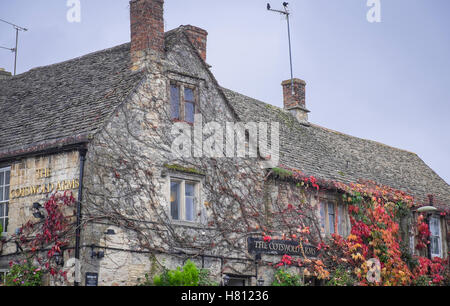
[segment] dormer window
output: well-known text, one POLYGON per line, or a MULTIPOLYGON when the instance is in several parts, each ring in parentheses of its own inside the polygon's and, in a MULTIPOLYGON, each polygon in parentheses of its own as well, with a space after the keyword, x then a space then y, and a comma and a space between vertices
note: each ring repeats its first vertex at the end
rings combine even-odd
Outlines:
POLYGON ((178 120, 193 124, 196 111, 197 107, 196 98, 196 89, 192 86, 180 83, 172 83, 170 87, 170 91, 171 113, 171 120, 178 120))

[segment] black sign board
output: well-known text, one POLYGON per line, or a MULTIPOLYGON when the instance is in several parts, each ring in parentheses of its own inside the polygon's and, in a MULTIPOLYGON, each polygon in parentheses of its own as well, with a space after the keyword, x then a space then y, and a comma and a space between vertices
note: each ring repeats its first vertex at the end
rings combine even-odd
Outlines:
POLYGON ((98 273, 92 273, 88 272, 87 274, 86 272, 86 278, 85 282, 86 286, 98 286, 98 273))
MULTIPOLYGON (((257 254, 285 255, 298 256, 304 256, 299 242, 294 241, 290 240, 277 240, 265 241, 260 238, 251 238, 251 236, 248 240, 248 250, 250 253, 257 254)), ((310 257, 317 257, 319 251, 316 247, 309 245, 302 244, 305 256, 310 257)))

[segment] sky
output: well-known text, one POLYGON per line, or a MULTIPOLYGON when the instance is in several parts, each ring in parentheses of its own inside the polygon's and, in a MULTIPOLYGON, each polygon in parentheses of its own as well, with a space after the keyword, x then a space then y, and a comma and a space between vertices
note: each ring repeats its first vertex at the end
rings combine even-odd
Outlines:
MULTIPOLYGON (((446 182, 450 183, 450 52, 450 0, 381 0, 380 22, 369 23, 367 0, 290 0, 291 32, 294 76, 307 82, 306 106, 310 111, 310 122, 350 135, 379 142, 416 153, 446 182)), ((273 9, 282 9, 282 1, 264 0, 228 1, 208 0, 165 0, 165 29, 169 30, 188 23, 209 31, 207 59, 217 80, 222 86, 280 107, 283 105, 281 82, 290 78, 290 70, 286 21, 281 15, 267 11, 265 3, 270 2, 273 9)), ((80 22, 69 22, 67 0, 0 0, 0 18, 29 29, 19 35, 18 74, 36 67, 52 64, 118 45, 130 41, 129 0, 81 0, 80 22)), ((15 43, 15 32, 11 26, 0 22, 0 46, 12 48, 15 43)), ((0 49, 0 67, 13 72, 14 56, 10 51, 0 49)))

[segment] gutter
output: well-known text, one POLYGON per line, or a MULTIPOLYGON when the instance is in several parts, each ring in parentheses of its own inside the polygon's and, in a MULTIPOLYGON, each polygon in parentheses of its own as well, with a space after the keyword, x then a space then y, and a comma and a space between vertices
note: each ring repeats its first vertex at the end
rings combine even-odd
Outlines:
POLYGON ((27 157, 56 153, 72 150, 77 148, 81 145, 84 145, 89 142, 91 138, 90 134, 86 133, 73 136, 67 137, 31 144, 24 146, 16 147, 12 148, 0 149, 0 161, 5 162, 17 160, 27 157))
POLYGON ((79 179, 80 185, 79 183, 78 197, 76 215, 76 230, 75 253, 75 258, 77 267, 75 273, 76 273, 75 278, 74 286, 80 286, 80 265, 79 267, 80 259, 80 253, 81 231, 81 217, 82 219, 81 213, 82 205, 81 207, 82 197, 83 184, 84 174, 84 167, 86 159, 87 149, 83 148, 79 150, 80 158, 80 170, 79 179))

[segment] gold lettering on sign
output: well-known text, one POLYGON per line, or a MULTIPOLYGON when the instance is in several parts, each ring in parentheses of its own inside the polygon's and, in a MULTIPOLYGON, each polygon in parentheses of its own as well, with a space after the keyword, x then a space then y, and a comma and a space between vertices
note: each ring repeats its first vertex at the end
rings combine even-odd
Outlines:
POLYGON ((38 179, 47 178, 51 177, 51 168, 45 168, 43 169, 36 169, 36 178, 38 179))
POLYGON ((48 194, 53 192, 71 190, 79 188, 79 179, 74 179, 72 180, 67 180, 54 183, 24 187, 13 190, 10 191, 10 199, 14 199, 31 196, 44 194, 48 194))

